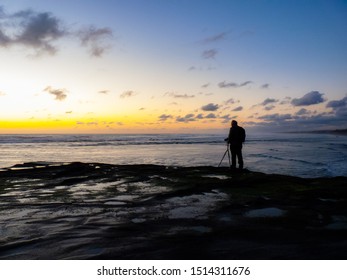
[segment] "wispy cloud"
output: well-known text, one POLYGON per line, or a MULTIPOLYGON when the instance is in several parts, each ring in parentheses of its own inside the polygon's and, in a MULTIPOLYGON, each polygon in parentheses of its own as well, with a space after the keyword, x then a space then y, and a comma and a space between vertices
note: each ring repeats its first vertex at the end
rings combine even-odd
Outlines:
POLYGON ((110 91, 108 90, 102 90, 98 91, 98 93, 107 95, 107 93, 108 95, 110 91))
POLYGON ((165 96, 169 96, 175 98, 184 98, 182 99, 194 98, 195 96, 196 95, 180 94, 172 92, 167 92, 163 95, 165 96))
POLYGON ((317 91, 312 91, 302 96, 304 97, 293 99, 291 102, 292 105, 297 106, 307 106, 321 103, 325 102, 325 99, 323 97, 324 94, 317 91))
POLYGON ((44 91, 49 93, 50 94, 54 95, 56 100, 61 101, 65 100, 67 98, 67 94, 65 93, 69 92, 65 89, 54 89, 50 86, 49 86, 45 88, 44 91))
POLYGON ((99 122, 97 121, 93 121, 87 122, 77 121, 76 123, 77 125, 88 126, 98 126, 99 124, 99 122))
POLYGON ((215 49, 209 49, 204 51, 203 50, 202 57, 205 59, 215 59, 215 58, 218 53, 219 52, 215 49))
POLYGON ((235 108, 231 111, 236 111, 234 112, 238 111, 242 111, 243 109, 243 107, 241 106, 239 106, 235 108))
POLYGON ((226 105, 230 104, 234 104, 240 102, 235 100, 236 99, 231 98, 224 102, 226 105))
POLYGON ((250 81, 246 81, 242 83, 228 82, 222 81, 224 82, 221 82, 217 85, 221 88, 237 88, 246 86, 254 82, 250 81))
POLYGON ((137 94, 133 91, 130 90, 128 91, 123 92, 120 96, 120 98, 127 98, 135 96, 137 94))
POLYGON ((288 96, 286 97, 281 101, 280 102, 279 104, 283 105, 290 104, 292 99, 292 98, 288 96))
POLYGON ((267 89, 271 86, 270 85, 269 83, 266 83, 262 85, 259 87, 262 89, 267 89))
POLYGON ((194 114, 188 114, 183 117, 180 116, 176 118, 176 121, 179 122, 184 122, 184 123, 196 121, 195 117, 194 119, 194 114))
POLYGON ((228 113, 227 115, 221 116, 222 121, 223 119, 222 123, 229 123, 232 119, 232 118, 228 113))
POLYGON ((160 121, 167 121, 168 119, 172 119, 173 117, 174 116, 170 115, 163 114, 158 117, 160 121))
POLYGON ((207 44, 214 43, 225 40, 227 37, 228 33, 231 33, 229 32, 223 32, 207 37, 200 41, 199 42, 203 44, 207 44))
POLYGON ((77 34, 81 41, 81 44, 89 49, 89 51, 92 56, 99 57, 103 55, 106 50, 110 47, 108 40, 112 38, 113 36, 112 30, 109 28, 98 28, 94 26, 89 26, 89 27, 81 29, 77 34))

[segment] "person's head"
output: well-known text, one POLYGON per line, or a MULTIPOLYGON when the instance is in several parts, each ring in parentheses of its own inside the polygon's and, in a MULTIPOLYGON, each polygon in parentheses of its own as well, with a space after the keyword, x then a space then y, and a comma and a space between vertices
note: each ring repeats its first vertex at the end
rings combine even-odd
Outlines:
POLYGON ((237 127, 238 124, 236 120, 233 120, 231 123, 232 128, 233 127, 237 127))

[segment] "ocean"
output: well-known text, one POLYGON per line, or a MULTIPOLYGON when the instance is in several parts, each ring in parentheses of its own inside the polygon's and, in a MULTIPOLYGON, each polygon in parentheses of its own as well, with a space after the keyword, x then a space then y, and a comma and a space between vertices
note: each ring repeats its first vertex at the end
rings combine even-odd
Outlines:
MULTIPOLYGON (((117 134, 112 135, 90 134, 86 135, 0 135, 0 168, 8 167, 25 162, 93 162, 128 165, 133 164, 154 164, 170 166, 218 166, 227 148, 224 139, 227 135, 213 134, 117 134)), ((265 134, 249 133, 243 148, 245 167, 250 170, 274 174, 282 174, 303 177, 324 177, 347 176, 347 135, 317 134, 273 133, 265 134)), ((228 166, 228 159, 227 155, 220 166, 228 166)))

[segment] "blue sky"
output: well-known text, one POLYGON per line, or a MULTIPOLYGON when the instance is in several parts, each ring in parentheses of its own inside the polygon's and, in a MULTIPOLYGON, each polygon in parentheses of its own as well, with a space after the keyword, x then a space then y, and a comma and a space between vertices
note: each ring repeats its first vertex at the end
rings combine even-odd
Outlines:
POLYGON ((166 0, 143 0, 83 1, 3 0, 0 5, 0 71, 2 78, 0 82, 0 119, 3 133, 34 132, 82 132, 105 133, 130 132, 195 132, 220 131, 228 127, 232 119, 237 119, 244 127, 265 130, 330 129, 347 128, 347 1, 300 1, 166 0))

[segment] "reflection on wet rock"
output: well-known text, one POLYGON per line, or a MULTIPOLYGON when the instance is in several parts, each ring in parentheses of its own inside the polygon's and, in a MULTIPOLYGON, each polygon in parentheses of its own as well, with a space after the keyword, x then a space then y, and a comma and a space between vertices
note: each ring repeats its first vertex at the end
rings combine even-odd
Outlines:
POLYGON ((269 175, 250 171, 232 172, 227 168, 203 167, 176 167, 153 165, 121 165, 73 163, 58 163, 41 162, 25 164, 3 169, 0 173, 0 259, 7 259, 287 259, 324 259, 328 258, 347 259, 347 244, 345 240, 347 228, 347 177, 307 179, 280 175, 269 175))

